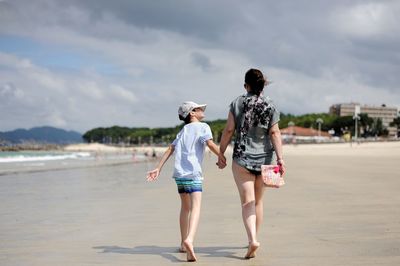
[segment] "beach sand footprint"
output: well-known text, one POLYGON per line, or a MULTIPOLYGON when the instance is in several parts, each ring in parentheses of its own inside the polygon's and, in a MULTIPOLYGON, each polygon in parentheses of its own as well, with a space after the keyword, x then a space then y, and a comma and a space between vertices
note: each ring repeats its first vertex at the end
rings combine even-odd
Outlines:
MULTIPOLYGON (((180 253, 178 247, 163 247, 152 245, 148 246, 138 246, 131 248, 127 247, 111 246, 97 246, 92 248, 95 249, 100 250, 100 253, 113 253, 126 254, 149 255, 155 255, 160 256, 172 262, 186 262, 186 256, 184 253, 180 253)), ((199 254, 198 259, 201 260, 201 257, 223 257, 242 260, 245 259, 236 253, 242 253, 245 248, 241 247, 237 247, 221 246, 214 247, 210 247, 199 247, 195 248, 196 254, 199 254)))

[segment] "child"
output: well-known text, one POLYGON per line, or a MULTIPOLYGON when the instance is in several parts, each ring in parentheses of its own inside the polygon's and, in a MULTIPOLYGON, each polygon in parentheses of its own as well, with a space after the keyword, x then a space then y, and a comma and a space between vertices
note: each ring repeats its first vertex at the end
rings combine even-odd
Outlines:
POLYGON ((180 252, 187 252, 187 261, 193 262, 197 260, 194 252, 193 243, 200 215, 202 184, 203 179, 201 166, 204 154, 205 144, 214 154, 218 155, 219 149, 212 139, 212 134, 209 126, 205 123, 199 122, 205 117, 204 112, 206 108, 206 104, 199 104, 189 101, 182 104, 178 110, 179 118, 185 122, 185 126, 178 134, 176 138, 166 151, 155 169, 147 173, 147 181, 153 181, 157 179, 163 166, 170 156, 175 152, 175 160, 173 177, 176 182, 181 200, 180 222, 181 240, 180 252))

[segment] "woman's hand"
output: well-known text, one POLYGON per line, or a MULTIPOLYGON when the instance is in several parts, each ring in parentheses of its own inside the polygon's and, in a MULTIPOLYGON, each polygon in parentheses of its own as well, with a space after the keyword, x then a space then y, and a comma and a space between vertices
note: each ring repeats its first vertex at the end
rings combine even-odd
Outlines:
POLYGON ((225 168, 227 164, 226 163, 226 159, 224 155, 220 153, 219 152, 218 158, 218 162, 216 164, 218 165, 219 169, 221 169, 225 168))
POLYGON ((233 114, 229 111, 227 122, 223 131, 220 142, 220 150, 218 156, 218 160, 217 164, 220 170, 226 167, 226 159, 224 155, 225 152, 230 142, 235 131, 235 122, 233 114))
POLYGON ((155 169, 151 171, 147 172, 147 177, 146 175, 147 181, 155 181, 158 177, 160 173, 160 169, 158 168, 155 169))
POLYGON ((283 160, 282 159, 278 159, 277 162, 277 163, 280 167, 278 168, 281 170, 279 170, 282 177, 284 175, 286 171, 285 166, 285 164, 283 160))

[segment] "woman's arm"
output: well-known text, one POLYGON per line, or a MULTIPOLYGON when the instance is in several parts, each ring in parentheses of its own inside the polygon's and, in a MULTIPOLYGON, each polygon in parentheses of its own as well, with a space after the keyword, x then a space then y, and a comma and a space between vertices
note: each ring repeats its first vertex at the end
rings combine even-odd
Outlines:
POLYGON ((146 175, 147 181, 153 181, 157 179, 160 173, 162 168, 165 163, 173 153, 175 148, 175 146, 174 145, 170 145, 163 155, 160 161, 155 169, 151 171, 147 172, 147 177, 146 175))
POLYGON ((224 155, 225 152, 230 142, 235 131, 235 122, 233 114, 229 111, 227 122, 225 127, 223 131, 220 143, 220 150, 218 158, 218 165, 221 169, 225 167, 226 165, 226 159, 224 155))
POLYGON ((281 174, 282 175, 284 175, 285 171, 285 165, 283 159, 283 151, 282 146, 281 135, 278 123, 276 123, 271 127, 269 131, 269 135, 277 157, 277 164, 281 166, 280 168, 281 174))

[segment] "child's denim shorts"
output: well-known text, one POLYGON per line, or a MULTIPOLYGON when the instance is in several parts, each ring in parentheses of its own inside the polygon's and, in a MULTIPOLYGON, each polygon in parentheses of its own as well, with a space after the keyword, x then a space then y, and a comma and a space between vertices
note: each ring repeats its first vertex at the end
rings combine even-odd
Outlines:
POLYGON ((187 193, 198 192, 202 192, 202 180, 194 180, 190 178, 175 178, 178 190, 178 193, 187 193))

